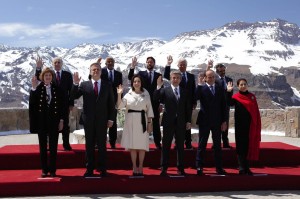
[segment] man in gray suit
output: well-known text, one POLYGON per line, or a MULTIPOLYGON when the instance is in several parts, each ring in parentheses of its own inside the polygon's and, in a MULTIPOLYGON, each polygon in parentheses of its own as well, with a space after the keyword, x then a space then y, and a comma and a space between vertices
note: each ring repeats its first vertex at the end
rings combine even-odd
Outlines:
POLYGON ((186 130, 191 128, 191 106, 189 94, 184 88, 179 86, 181 79, 181 72, 177 70, 171 72, 170 77, 171 85, 162 89, 163 81, 161 75, 157 81, 157 89, 154 93, 154 100, 159 100, 164 106, 164 111, 162 120, 163 132, 162 146, 161 167, 161 176, 167 176, 167 171, 169 164, 169 154, 173 137, 175 136, 176 143, 177 147, 177 166, 179 175, 186 175, 184 168, 184 146, 185 134, 186 130))
POLYGON ((100 171, 100 176, 104 177, 107 175, 106 168, 106 150, 107 128, 109 128, 113 125, 114 113, 114 105, 115 107, 113 91, 111 84, 101 79, 101 66, 97 63, 93 63, 90 67, 91 80, 85 81, 79 85, 81 78, 77 72, 74 73, 74 84, 71 93, 74 99, 78 99, 79 97, 83 96, 83 111, 82 118, 84 127, 86 144, 85 142, 86 152, 86 167, 87 169, 83 177, 90 177, 94 175, 93 173, 95 165, 94 155, 95 149, 95 143, 98 147, 98 163, 100 171))

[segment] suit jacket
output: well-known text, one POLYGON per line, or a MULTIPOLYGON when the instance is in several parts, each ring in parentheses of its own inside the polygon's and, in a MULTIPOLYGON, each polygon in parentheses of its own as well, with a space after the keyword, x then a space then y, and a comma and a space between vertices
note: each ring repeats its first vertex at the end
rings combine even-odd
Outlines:
MULTIPOLYGON (((225 95, 226 103, 228 107, 229 108, 230 108, 230 104, 231 98, 233 94, 233 89, 231 92, 227 92, 227 89, 225 89, 225 95)), ((222 82, 220 78, 219 79, 219 75, 217 79, 216 77, 216 82, 214 82, 220 86, 222 86, 222 82)), ((225 76, 225 80, 227 85, 228 83, 229 82, 233 82, 233 79, 229 77, 225 76)))
MULTIPOLYGON (((180 82, 180 86, 184 88, 189 92, 191 107, 197 104, 197 102, 194 95, 196 86, 195 82, 195 78, 194 75, 188 72, 186 72, 187 78, 187 82, 183 82, 183 81, 180 82)), ((170 80, 170 72, 171 72, 170 68, 172 67, 166 65, 164 73, 164 78, 170 80)))
POLYGON ((102 127, 102 128, 107 126, 107 121, 110 120, 114 121, 115 100, 114 99, 113 90, 111 84, 105 81, 106 80, 101 80, 100 90, 97 98, 94 92, 92 80, 82 82, 79 86, 74 84, 71 91, 71 97, 77 99, 83 95, 83 106, 82 119, 85 127, 93 127, 95 123, 98 126, 102 127))
POLYGON ((177 125, 177 127, 181 127, 185 129, 186 125, 187 122, 191 123, 191 105, 189 99, 189 94, 184 88, 180 87, 180 96, 179 100, 177 100, 175 95, 171 86, 167 86, 169 87, 162 88, 154 92, 154 99, 159 101, 165 106, 162 120, 162 126, 165 128, 169 128, 170 126, 174 127, 174 121, 177 125))
MULTIPOLYGON (((62 91, 63 93, 63 98, 65 105, 63 106, 67 109, 64 110, 68 113, 69 109, 69 106, 74 106, 74 98, 73 100, 70 96, 70 93, 72 88, 73 82, 73 78, 71 73, 67 71, 63 70, 62 69, 61 75, 60 82, 58 86, 62 91)), ((36 69, 36 75, 39 81, 39 76, 41 72, 41 70, 36 69)), ((57 86, 56 78, 55 77, 53 81, 57 86)), ((64 119, 67 120, 67 118, 64 119)), ((56 73, 55 76, 56 77, 56 73)))
MULTIPOLYGON (((153 82, 152 80, 151 85, 148 81, 148 74, 147 70, 145 71, 139 71, 139 73, 138 73, 143 79, 143 84, 145 89, 149 92, 151 98, 152 106, 153 104, 153 94, 157 87, 157 80, 160 75, 161 77, 161 74, 157 72, 153 71, 154 73, 153 82)), ((128 79, 131 80, 134 74, 134 69, 130 69, 128 76, 128 79)))
MULTIPOLYGON (((121 85, 123 84, 122 73, 118 71, 114 70, 113 69, 114 73, 114 80, 115 81, 111 82, 114 93, 115 104, 117 101, 117 88, 121 83, 121 85)), ((106 81, 110 82, 109 77, 109 75, 106 67, 104 68, 102 68, 101 77, 101 79, 106 81)))
POLYGON ((65 110, 65 104, 63 101, 63 93, 61 89, 54 84, 51 84, 51 100, 49 105, 48 105, 46 97, 47 96, 45 84, 42 81, 37 87, 35 91, 30 91, 29 106, 29 110, 30 132, 32 133, 36 133, 44 131, 58 131, 58 124, 60 119, 66 118, 66 112, 61 110, 65 110))
POLYGON ((223 122, 227 121, 227 117, 228 117, 226 109, 226 105, 224 89, 216 84, 215 85, 215 95, 213 95, 209 87, 205 84, 200 86, 198 84, 195 94, 196 99, 201 101, 200 102, 200 109, 198 114, 197 123, 199 127, 204 126, 210 126, 208 127, 216 126, 220 126, 223 122))

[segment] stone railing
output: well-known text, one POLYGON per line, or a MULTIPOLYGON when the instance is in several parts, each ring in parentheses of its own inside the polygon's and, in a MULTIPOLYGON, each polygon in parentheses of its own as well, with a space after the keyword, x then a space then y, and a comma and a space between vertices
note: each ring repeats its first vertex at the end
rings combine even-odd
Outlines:
MULTIPOLYGON (((300 107, 289 107, 285 109, 262 109, 260 110, 262 122, 262 130, 266 131, 275 132, 279 132, 283 133, 288 137, 300 137, 300 107)), ((28 109, 12 108, 7 109, 3 107, 0 111, 0 132, 6 131, 23 130, 28 130, 29 126, 28 109)), ((72 132, 77 129, 83 128, 79 124, 79 118, 81 111, 81 109, 74 108, 70 115, 70 128, 72 132)), ((118 127, 122 127, 124 118, 124 112, 119 110, 118 119, 118 127)), ((192 118, 192 124, 193 128, 197 128, 195 122, 198 114, 198 110, 194 110, 192 118)), ((234 110, 231 110, 230 114, 230 118, 229 127, 232 128, 234 127, 234 117, 233 119, 234 110)))

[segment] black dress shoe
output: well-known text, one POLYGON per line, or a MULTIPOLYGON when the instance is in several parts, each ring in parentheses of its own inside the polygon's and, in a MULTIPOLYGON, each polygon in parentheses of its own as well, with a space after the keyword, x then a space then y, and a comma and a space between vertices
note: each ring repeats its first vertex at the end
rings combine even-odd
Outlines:
POLYGON ((190 150, 193 149, 191 144, 186 144, 186 149, 190 150))
POLYGON ((63 144, 63 147, 65 151, 71 151, 72 149, 73 148, 69 145, 71 144, 63 144))
POLYGON ((246 169, 246 174, 250 176, 253 176, 253 172, 249 169, 247 171, 246 169))
POLYGON ((50 172, 50 176, 52 177, 56 177, 56 173, 54 172, 50 172))
POLYGON ((186 174, 184 170, 185 169, 179 169, 177 172, 178 175, 182 176, 186 176, 186 174))
POLYGON ((41 177, 44 178, 47 176, 47 172, 42 172, 41 177))
POLYGON ((111 144, 111 149, 116 149, 116 145, 111 143, 110 146, 111 144))
POLYGON ((203 168, 197 168, 197 174, 198 176, 202 176, 203 174, 203 168))
POLYGON ((233 147, 228 144, 223 144, 223 148, 229 149, 233 149, 231 148, 233 147))
POLYGON ((241 170, 239 170, 239 175, 246 175, 246 171, 243 169, 241 170))
POLYGON ((168 175, 166 170, 161 170, 160 176, 165 177, 169 176, 168 175))
POLYGON ((216 171, 218 175, 226 175, 228 173, 223 169, 217 169, 216 171))
POLYGON ((157 150, 161 150, 162 149, 161 144, 156 144, 156 148, 157 150))
POLYGON ((94 175, 92 171, 86 171, 83 176, 86 177, 92 177, 94 175))
POLYGON ((101 170, 100 176, 103 177, 107 177, 107 175, 108 175, 106 170, 102 171, 101 170))

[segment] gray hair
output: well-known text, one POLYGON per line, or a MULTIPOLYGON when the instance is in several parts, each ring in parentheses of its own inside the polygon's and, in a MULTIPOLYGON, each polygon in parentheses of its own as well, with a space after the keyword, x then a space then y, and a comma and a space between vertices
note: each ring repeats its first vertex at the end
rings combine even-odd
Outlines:
POLYGON ((170 72, 170 76, 175 75, 179 75, 181 80, 182 77, 181 72, 182 71, 176 70, 174 70, 170 72))
POLYGON ((61 67, 63 65, 63 61, 61 57, 56 57, 54 58, 53 58, 52 62, 53 66, 55 62, 58 61, 61 63, 61 67))
POLYGON ((177 66, 180 62, 184 62, 187 66, 187 60, 184 58, 180 58, 177 63, 177 66))

